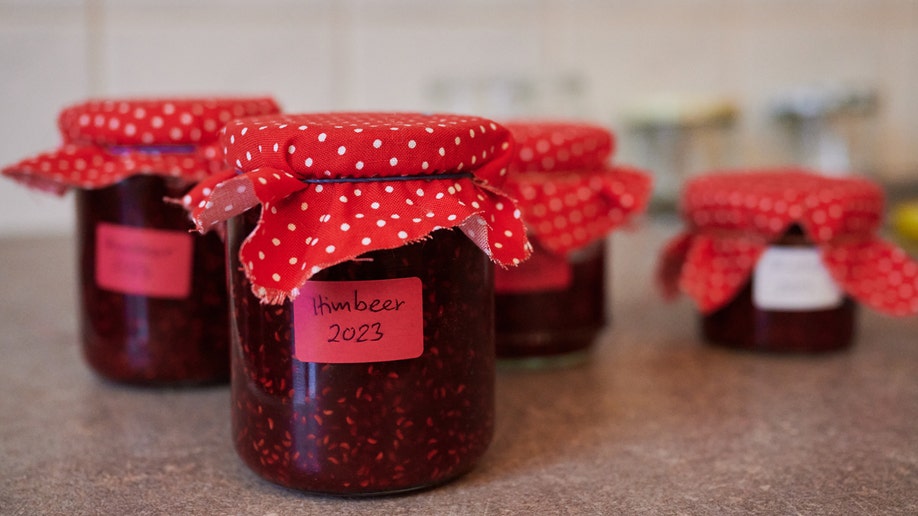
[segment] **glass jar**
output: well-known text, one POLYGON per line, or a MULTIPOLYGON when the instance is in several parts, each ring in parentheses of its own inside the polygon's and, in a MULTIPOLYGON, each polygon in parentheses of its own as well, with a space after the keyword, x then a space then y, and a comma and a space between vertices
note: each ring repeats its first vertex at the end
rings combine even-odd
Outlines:
POLYGON ((549 252, 537 243, 533 244, 533 256, 516 269, 496 271, 495 304, 498 355, 505 363, 537 367, 545 364, 560 365, 574 364, 585 360, 588 350, 607 324, 605 295, 607 286, 606 273, 606 243, 603 239, 565 258, 549 252))
POLYGON ((233 433, 237 452, 251 469, 266 479, 294 489, 334 495, 369 495, 421 489, 444 482, 470 470, 489 446, 494 426, 493 266, 486 255, 458 229, 439 229, 425 240, 393 249, 372 251, 319 272, 304 284, 297 299, 276 306, 260 303, 240 265, 238 248, 256 226, 259 210, 253 209, 229 221, 227 245, 234 324, 231 339, 233 433), (304 357, 307 348, 315 350, 323 356, 304 357))
POLYGON ((501 191, 512 146, 509 131, 491 120, 464 115, 386 112, 335 112, 258 117, 230 121, 219 139, 236 174, 213 184, 201 183, 182 200, 200 229, 228 220, 227 253, 232 307, 231 376, 233 436, 239 456, 257 474, 280 485, 312 493, 355 496, 395 493, 436 486, 472 469, 489 445, 494 427, 495 379, 493 262, 509 267, 520 263, 531 254, 523 221, 514 201, 501 191))
POLYGON ((520 120, 506 123, 516 142, 514 158, 508 170, 507 192, 518 200, 533 248, 533 255, 518 268, 496 271, 496 302, 497 354, 503 365, 535 368, 572 365, 584 361, 607 324, 607 236, 645 208, 651 189, 651 179, 644 171, 608 163, 615 149, 615 138, 612 132, 603 127, 575 120, 520 120))
POLYGON ((68 106, 57 117, 63 143, 56 149, 30 157, 3 168, 2 174, 35 189, 60 195, 75 190, 80 302, 79 319, 84 357, 95 372, 106 379, 135 385, 168 386, 225 382, 229 377, 227 294, 224 249, 219 235, 200 237, 191 233, 195 228, 179 200, 201 183, 221 178, 227 173, 220 148, 216 143, 221 127, 235 117, 277 113, 280 107, 269 97, 176 97, 172 98, 96 98, 68 106))
POLYGON ((180 198, 194 184, 184 179, 154 175, 137 175, 103 188, 76 191, 76 222, 81 291, 80 320, 84 356, 94 370, 107 379, 133 384, 196 384, 226 381, 229 376, 227 294, 223 243, 216 234, 204 235, 191 234, 194 228, 182 206, 164 203, 163 198, 180 198))
POLYGON ((855 334, 857 304, 891 316, 906 316, 918 313, 918 266, 903 250, 876 235, 884 216, 884 192, 875 182, 859 177, 830 177, 800 168, 773 169, 726 171, 700 176, 687 182, 681 196, 681 213, 688 226, 662 249, 657 269, 657 280, 665 295, 672 297, 681 291, 693 299, 701 314, 701 333, 707 341, 736 348, 777 352, 818 352, 843 349, 851 345, 855 334))
POLYGON ((729 347, 761 351, 788 352, 820 352, 844 349, 852 344, 856 323, 856 303, 839 288, 821 262, 816 248, 799 226, 794 225, 778 240, 771 245, 759 261, 750 280, 734 299, 721 308, 700 318, 703 337, 713 343, 729 347))

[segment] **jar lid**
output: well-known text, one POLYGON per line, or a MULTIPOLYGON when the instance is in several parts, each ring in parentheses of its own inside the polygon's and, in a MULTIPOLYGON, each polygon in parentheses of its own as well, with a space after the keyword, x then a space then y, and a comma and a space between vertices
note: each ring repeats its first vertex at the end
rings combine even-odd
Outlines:
POLYGON ((579 122, 556 120, 534 120, 509 120, 503 123, 512 133, 516 146, 512 167, 513 173, 582 170, 592 170, 603 167, 616 148, 614 136, 606 127, 579 122))
POLYGON ((633 168, 607 165, 606 161, 614 149, 614 138, 611 132, 599 126, 575 122, 555 121, 513 121, 505 124, 512 133, 517 145, 505 190, 518 201, 530 234, 542 247, 555 254, 566 255, 601 239, 645 208, 651 192, 651 179, 649 174, 633 168))
POLYGON ((686 182, 681 199, 681 209, 683 216, 692 227, 701 230, 736 230, 749 232, 771 239, 781 236, 791 224, 800 224, 812 241, 823 242, 839 237, 868 234, 876 230, 882 221, 884 206, 884 194, 880 187, 867 179, 852 177, 831 177, 800 169, 779 169, 715 173, 694 178, 686 182))
POLYGON ((749 279, 756 264, 763 252, 793 225, 799 225, 820 252, 821 259, 835 281, 847 294, 873 309, 891 315, 909 315, 918 313, 918 265, 901 249, 876 237, 875 232, 882 218, 883 194, 880 188, 866 179, 824 177, 801 169, 720 174, 698 177, 686 183, 682 200, 682 212, 690 227, 663 248, 657 270, 657 277, 666 295, 673 296, 681 290, 691 297, 703 313, 713 312, 732 300, 749 279))
POLYGON ((182 200, 201 231, 261 203, 262 220, 240 248, 240 260, 257 296, 270 304, 297 297, 300 286, 318 271, 374 250, 395 248, 424 239, 437 229, 459 227, 499 265, 517 265, 531 253, 520 214, 513 200, 498 189, 505 181, 512 150, 511 138, 507 129, 488 119, 469 115, 391 113, 326 113, 247 118, 230 122, 221 136, 227 162, 237 168, 237 174, 208 178, 182 200))
POLYGON ((166 98, 94 99, 67 107, 59 115, 58 124, 64 142, 61 148, 29 158, 3 169, 3 173, 30 186, 60 194, 72 187, 92 189, 108 186, 134 174, 155 174, 184 177, 193 180, 198 180, 223 168, 222 155, 214 145, 224 124, 234 118, 279 112, 279 107, 273 99, 266 97, 203 97, 199 98, 166 98))

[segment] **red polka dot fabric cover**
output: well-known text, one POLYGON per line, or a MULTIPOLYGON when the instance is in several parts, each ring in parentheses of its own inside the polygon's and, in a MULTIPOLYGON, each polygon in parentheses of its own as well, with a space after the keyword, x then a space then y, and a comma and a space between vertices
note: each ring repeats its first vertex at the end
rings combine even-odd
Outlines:
POLYGON ((517 265, 531 253, 520 214, 513 200, 498 189, 504 183, 513 145, 506 128, 484 118, 443 114, 389 113, 321 113, 273 117, 259 117, 229 122, 221 138, 228 163, 237 168, 237 175, 208 178, 183 199, 201 231, 261 203, 263 211, 258 226, 240 248, 240 258, 255 293, 265 303, 279 303, 296 297, 299 289, 314 273, 372 250, 395 248, 423 239, 439 228, 460 227, 493 261, 506 266, 517 265))
POLYGON ((595 125, 553 120, 521 120, 504 123, 516 140, 516 150, 505 190, 519 201, 530 236, 549 252, 564 256, 602 238, 645 208, 651 192, 651 179, 647 173, 628 167, 607 165, 607 161, 614 150, 614 137, 607 129, 595 125))
POLYGON ((747 282, 759 257, 770 243, 780 238, 792 224, 798 224, 820 250, 823 262, 841 288, 860 302, 878 311, 891 315, 908 315, 918 313, 918 265, 901 249, 876 237, 875 233, 882 221, 885 195, 877 185, 863 178, 832 178, 801 170, 739 172, 707 175, 689 181, 683 190, 681 210, 689 228, 669 243, 662 252, 658 268, 658 278, 667 296, 675 296, 680 289, 692 298, 703 313, 710 313, 728 303, 747 282))
POLYGON ((107 99, 91 100, 65 108, 59 115, 58 124, 64 142, 60 149, 29 158, 3 169, 3 174, 35 188, 61 195, 71 188, 95 189, 109 186, 135 174, 156 174, 182 177, 195 181, 224 169, 222 154, 216 144, 220 128, 233 118, 279 112, 279 107, 272 98, 199 98, 107 99))

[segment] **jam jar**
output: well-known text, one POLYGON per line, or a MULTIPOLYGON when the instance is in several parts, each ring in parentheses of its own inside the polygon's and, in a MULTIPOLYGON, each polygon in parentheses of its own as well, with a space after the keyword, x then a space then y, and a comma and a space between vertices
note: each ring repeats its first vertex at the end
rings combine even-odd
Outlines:
POLYGON ((847 348, 854 342, 857 309, 859 303, 889 315, 907 315, 918 313, 918 302, 912 290, 918 284, 917 265, 902 250, 874 236, 883 215, 883 193, 878 186, 863 178, 832 178, 802 169, 729 172, 707 175, 688 182, 682 196, 682 213, 690 228, 670 242, 663 251, 658 272, 661 283, 670 295, 681 289, 694 299, 701 311, 700 324, 702 335, 708 342, 729 347, 759 351, 816 353, 847 348))
POLYGON ((494 428, 495 349, 492 260, 506 266, 521 262, 530 254, 524 228, 513 201, 496 190, 505 174, 510 145, 508 130, 485 118, 405 113, 319 113, 246 119, 230 122, 223 137, 229 162, 240 168, 236 177, 212 186, 200 185, 192 192, 189 208, 202 230, 227 217, 227 246, 232 306, 231 364, 232 430, 238 456, 258 475, 280 485, 312 493, 353 496, 395 493, 435 486, 469 471, 488 448, 494 428))
POLYGON ((498 354, 503 363, 535 367, 574 364, 586 359, 588 349, 608 323, 606 296, 606 241, 595 242, 584 249, 572 252, 567 258, 559 257, 541 247, 533 236, 533 256, 514 270, 497 270, 495 278, 496 331, 498 338, 498 354))
POLYGON ((650 177, 641 171, 607 163, 614 150, 614 139, 611 132, 601 127, 580 122, 552 120, 506 122, 517 144, 505 190, 518 200, 534 249, 532 258, 515 269, 497 270, 495 275, 497 352, 502 364, 532 367, 569 365, 583 361, 608 322, 607 236, 645 208, 650 192, 650 177))
POLYGON ((196 182, 223 169, 222 158, 214 144, 221 126, 235 116, 278 112, 276 104, 268 98, 197 98, 96 100, 67 107, 58 120, 66 144, 58 151, 40 155, 3 170, 5 174, 34 186, 60 193, 75 188, 77 248, 79 267, 79 317, 84 357, 95 372, 108 380, 137 385, 185 385, 223 382, 229 379, 229 330, 224 245, 217 234, 197 235, 184 207, 164 200, 183 197, 196 182))
POLYGON ((797 225, 793 225, 777 240, 767 247, 759 259, 749 280, 735 298, 722 307, 701 317, 702 335, 710 342, 726 346, 761 351, 792 352, 817 352, 843 349, 851 344, 854 336, 856 304, 838 286, 820 259, 818 250, 797 225))

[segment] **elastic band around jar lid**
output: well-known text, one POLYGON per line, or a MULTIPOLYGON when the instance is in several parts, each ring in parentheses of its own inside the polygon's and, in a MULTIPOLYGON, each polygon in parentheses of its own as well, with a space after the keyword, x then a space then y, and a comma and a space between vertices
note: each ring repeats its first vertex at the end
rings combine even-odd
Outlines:
POLYGON ((301 182, 308 184, 356 183, 386 182, 397 181, 411 181, 422 180, 426 181, 474 178, 473 174, 469 172, 463 172, 461 173, 456 173, 432 175, 428 174, 423 175, 399 176, 356 177, 338 178, 308 178, 300 179, 301 182))
POLYGON ((104 147, 108 152, 114 155, 125 155, 134 152, 138 152, 144 154, 186 154, 195 152, 197 145, 167 145, 139 145, 135 146, 127 145, 115 145, 104 147))

